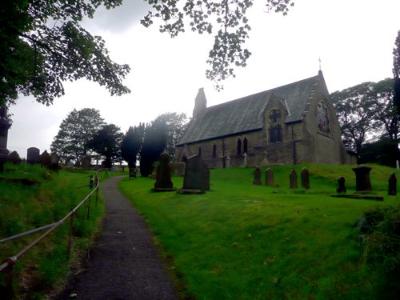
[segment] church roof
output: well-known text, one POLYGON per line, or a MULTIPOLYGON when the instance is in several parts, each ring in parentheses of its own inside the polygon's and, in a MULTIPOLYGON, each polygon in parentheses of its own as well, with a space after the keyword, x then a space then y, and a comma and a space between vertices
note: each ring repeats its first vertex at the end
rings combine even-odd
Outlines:
POLYGON ((306 105, 310 96, 322 78, 323 84, 326 89, 321 72, 319 75, 283 86, 251 95, 221 104, 209 107, 202 113, 191 121, 184 135, 178 145, 197 142, 251 131, 259 130, 263 128, 263 115, 265 107, 274 96, 284 100, 288 111, 286 123, 296 122, 302 120, 306 105))

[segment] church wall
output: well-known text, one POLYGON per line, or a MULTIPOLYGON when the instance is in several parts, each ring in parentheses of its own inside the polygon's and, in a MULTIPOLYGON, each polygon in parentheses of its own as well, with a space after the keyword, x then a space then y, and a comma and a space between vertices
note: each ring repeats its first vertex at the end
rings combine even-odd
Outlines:
POLYGON ((310 145, 309 152, 312 157, 307 157, 305 161, 308 161, 318 163, 346 163, 346 155, 342 142, 340 128, 337 119, 335 110, 328 98, 323 92, 322 88, 317 87, 315 91, 310 97, 305 118, 305 140, 310 145))

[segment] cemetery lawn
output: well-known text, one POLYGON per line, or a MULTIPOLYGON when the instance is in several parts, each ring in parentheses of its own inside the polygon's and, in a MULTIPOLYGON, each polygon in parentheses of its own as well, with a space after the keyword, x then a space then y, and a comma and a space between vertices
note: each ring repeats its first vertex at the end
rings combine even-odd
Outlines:
MULTIPOLYGON (((51 172, 37 165, 30 165, 22 164, 18 166, 6 165, 6 172, 0 174, 0 239, 10 236, 60 220, 72 208, 89 192, 89 176, 95 173, 91 171, 67 171, 51 172)), ((18 297, 32 299, 43 298, 45 294, 51 293, 53 289, 61 288, 69 272, 71 265, 77 266, 82 252, 88 248, 100 226, 100 222, 104 212, 104 207, 100 197, 96 208, 95 204, 95 197, 92 198, 91 205, 90 218, 86 220, 86 205, 80 209, 74 223, 74 244, 71 258, 67 254, 67 241, 69 222, 61 226, 48 237, 37 245, 25 256, 20 259, 15 266, 14 286, 18 297)), ((21 239, 0 243, 0 261, 18 252, 42 233, 38 233, 21 239)), ((0 291, 3 278, 0 273, 0 291)))
MULTIPOLYGON (((183 296, 199 299, 379 299, 384 285, 381 275, 370 269, 365 263, 356 223, 365 210, 398 203, 399 198, 387 195, 387 179, 394 169, 372 165, 371 178, 374 192, 385 197, 383 202, 369 200, 347 199, 329 197, 336 191, 336 179, 340 176, 346 177, 348 192, 354 192, 356 180, 349 165, 311 165, 306 165, 310 171, 311 190, 289 190, 289 172, 293 166, 280 166, 272 167, 278 187, 252 186, 252 174, 254 169, 211 169, 211 191, 201 195, 182 195, 174 192, 156 193, 151 191, 155 181, 147 178, 125 179, 120 184, 120 188, 145 218, 155 236, 175 278, 183 296)), ((182 178, 174 177, 175 187, 182 187, 182 178)), ((295 169, 299 171, 305 165, 298 165, 295 169)))

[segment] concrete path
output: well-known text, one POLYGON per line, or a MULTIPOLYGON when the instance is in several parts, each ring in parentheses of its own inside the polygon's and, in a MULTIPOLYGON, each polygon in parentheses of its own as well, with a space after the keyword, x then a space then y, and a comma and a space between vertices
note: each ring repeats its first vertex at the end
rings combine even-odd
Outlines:
POLYGON ((149 231, 143 219, 136 211, 129 202, 118 190, 117 185, 121 177, 112 177, 101 186, 105 198, 106 212, 102 232, 90 252, 90 256, 85 271, 70 280, 66 288, 57 299, 138 299, 143 300, 152 299, 156 300, 169 299, 178 299, 177 294, 154 245, 149 231))

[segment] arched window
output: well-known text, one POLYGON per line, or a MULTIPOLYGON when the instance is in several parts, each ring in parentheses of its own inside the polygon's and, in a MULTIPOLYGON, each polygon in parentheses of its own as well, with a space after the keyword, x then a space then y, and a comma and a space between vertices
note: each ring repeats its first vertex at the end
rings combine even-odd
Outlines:
POLYGON ((241 139, 238 139, 237 142, 237 155, 241 155, 242 149, 242 144, 241 139))
POLYGON ((217 146, 214 144, 213 146, 212 157, 215 158, 217 157, 217 146))
POLYGON ((270 113, 270 122, 269 135, 269 139, 270 143, 275 143, 282 142, 282 137, 281 118, 281 114, 280 110, 277 109, 273 109, 270 113))
POLYGON ((243 153, 248 153, 248 143, 247 138, 244 138, 243 143, 243 153))
POLYGON ((198 156, 201 157, 202 155, 202 150, 200 146, 198 149, 198 156))

